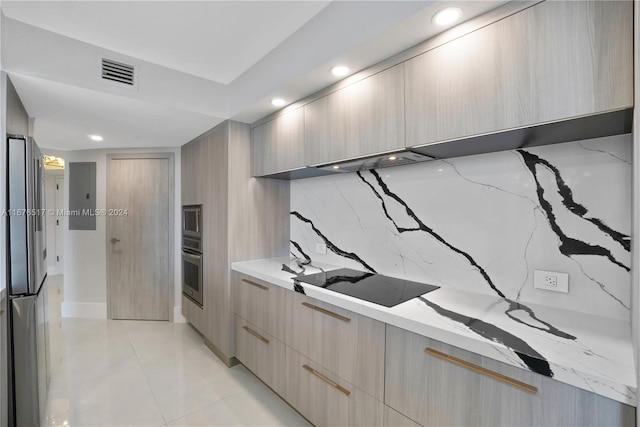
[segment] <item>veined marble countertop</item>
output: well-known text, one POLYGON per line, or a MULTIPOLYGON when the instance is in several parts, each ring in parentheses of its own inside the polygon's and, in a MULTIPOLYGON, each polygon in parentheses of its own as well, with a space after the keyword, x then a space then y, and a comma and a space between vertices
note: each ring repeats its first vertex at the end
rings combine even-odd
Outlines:
POLYGON ((637 389, 630 324, 626 322, 560 309, 531 304, 524 305, 508 299, 449 289, 444 287, 390 308, 303 283, 294 285, 294 279, 300 274, 309 274, 336 269, 341 267, 315 263, 299 266, 294 258, 277 258, 233 263, 231 269, 308 296, 430 338, 512 365, 527 369, 563 382, 633 406, 637 404, 637 389))

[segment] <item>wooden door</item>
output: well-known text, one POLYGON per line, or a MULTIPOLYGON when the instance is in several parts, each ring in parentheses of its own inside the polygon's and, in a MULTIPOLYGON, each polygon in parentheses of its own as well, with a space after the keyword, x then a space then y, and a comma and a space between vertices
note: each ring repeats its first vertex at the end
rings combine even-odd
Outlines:
POLYGON ((110 158, 108 162, 107 201, 107 298, 108 318, 115 319, 170 320, 170 314, 173 276, 171 243, 172 229, 171 219, 172 193, 172 171, 170 158, 110 158))

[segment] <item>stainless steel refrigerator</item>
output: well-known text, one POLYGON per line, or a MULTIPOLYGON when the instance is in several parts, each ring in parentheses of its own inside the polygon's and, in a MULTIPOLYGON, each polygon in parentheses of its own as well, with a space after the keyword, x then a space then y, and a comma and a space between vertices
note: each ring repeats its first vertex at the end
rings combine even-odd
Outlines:
POLYGON ((9 426, 38 427, 42 424, 46 402, 49 380, 49 341, 47 295, 45 211, 45 180, 42 154, 33 139, 20 136, 8 136, 8 143, 8 246, 7 327, 8 347, 7 386, 9 426))

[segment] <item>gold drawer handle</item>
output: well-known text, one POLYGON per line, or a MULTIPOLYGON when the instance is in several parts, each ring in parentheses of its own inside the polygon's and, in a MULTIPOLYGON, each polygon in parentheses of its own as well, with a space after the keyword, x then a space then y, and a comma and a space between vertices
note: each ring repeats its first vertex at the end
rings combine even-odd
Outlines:
POLYGON ((265 286, 254 282, 246 279, 240 279, 244 282, 254 286, 263 290, 269 291, 269 288, 265 286))
POLYGON ((351 395, 350 394, 350 391, 344 388, 335 382, 318 372, 306 364, 302 366, 304 369, 308 371, 321 380, 327 383, 341 392, 347 396, 351 395))
POLYGON ((496 372, 455 357, 431 348, 425 348, 425 352, 433 356, 466 368, 478 373, 518 388, 525 391, 533 394, 537 394, 537 387, 533 386, 496 372))
POLYGON ((250 328, 246 326, 243 326, 242 328, 255 337, 267 344, 269 344, 269 340, 259 334, 250 328))
POLYGON ((341 315, 325 309, 303 301, 302 305, 325 314, 346 322, 350 322, 352 320, 349 318, 341 315))

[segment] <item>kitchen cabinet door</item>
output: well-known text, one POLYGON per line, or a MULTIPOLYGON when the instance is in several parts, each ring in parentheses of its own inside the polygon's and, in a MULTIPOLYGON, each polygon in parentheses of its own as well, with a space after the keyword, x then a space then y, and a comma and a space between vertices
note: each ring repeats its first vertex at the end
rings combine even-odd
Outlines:
POLYGON ((418 56, 405 63, 406 128, 407 147, 474 136, 633 107, 632 2, 570 2, 547 1, 538 4, 418 56))
POLYGON ((261 176, 293 170, 304 167, 304 129, 303 108, 299 108, 251 129, 251 176, 261 176))
POLYGON ((182 147, 181 152, 181 193, 182 205, 197 204, 202 204, 204 196, 204 187, 203 182, 206 182, 208 176, 207 173, 208 169, 206 164, 205 149, 206 139, 200 138, 182 147))
POLYGON ((235 318, 235 357, 278 394, 284 394, 285 382, 285 345, 267 333, 236 315, 235 318))
POLYGON ((381 322, 302 295, 295 292, 287 292, 286 319, 286 344, 308 358, 353 384, 381 401, 383 397, 384 383, 384 353, 385 325, 381 322))
POLYGON ((189 204, 193 204, 195 199, 195 193, 193 185, 195 182, 195 142, 181 147, 181 195, 182 205, 189 204))
POLYGON ((383 403, 321 366, 306 358, 291 348, 286 347, 286 381, 284 399, 317 427, 350 426, 373 427, 382 426, 384 407, 383 403))
POLYGON ((387 326, 385 380, 385 404, 424 426, 516 426, 635 426, 635 408, 526 370, 509 365, 388 325, 387 326), (468 364, 488 370, 494 373, 479 373, 426 352, 427 348, 438 352, 446 358, 452 356, 468 364), (537 389, 535 393, 497 380, 495 374, 502 375, 537 389))
POLYGON ((305 153, 306 165, 321 164, 403 148, 405 144, 404 117, 403 64, 399 64, 312 102, 304 106, 305 153))
POLYGON ((279 286, 268 283, 253 277, 233 272, 232 277, 234 313, 239 316, 280 340, 284 342, 285 318, 285 303, 286 299, 285 290, 279 286))

